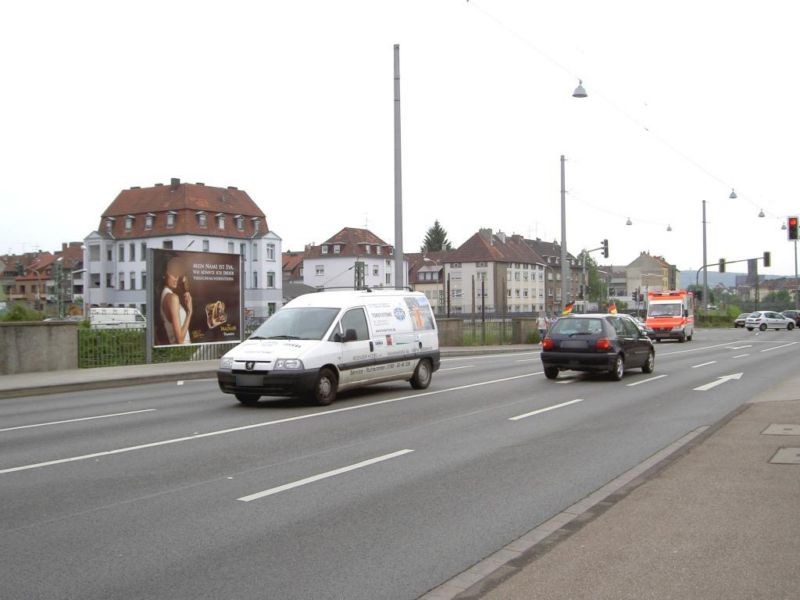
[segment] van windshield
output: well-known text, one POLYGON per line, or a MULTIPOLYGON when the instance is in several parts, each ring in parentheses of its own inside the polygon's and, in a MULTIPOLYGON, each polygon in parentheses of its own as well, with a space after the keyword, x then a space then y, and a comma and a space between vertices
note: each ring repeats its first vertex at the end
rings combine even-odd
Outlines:
POLYGON ((682 316, 682 307, 680 303, 654 303, 649 305, 648 317, 677 317, 682 316))
POLYGON ((339 312, 339 308, 327 308, 304 307, 300 308, 284 308, 276 313, 255 330, 249 339, 290 339, 321 340, 339 312))

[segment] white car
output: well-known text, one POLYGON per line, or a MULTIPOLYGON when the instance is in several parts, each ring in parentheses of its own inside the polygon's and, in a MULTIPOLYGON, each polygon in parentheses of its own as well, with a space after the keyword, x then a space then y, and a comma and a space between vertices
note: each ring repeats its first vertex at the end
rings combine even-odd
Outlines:
POLYGON ((770 311, 757 311, 752 313, 746 318, 745 325, 749 332, 757 328, 761 331, 769 329, 774 329, 778 330, 783 329, 792 330, 795 326, 794 320, 776 312, 770 311))

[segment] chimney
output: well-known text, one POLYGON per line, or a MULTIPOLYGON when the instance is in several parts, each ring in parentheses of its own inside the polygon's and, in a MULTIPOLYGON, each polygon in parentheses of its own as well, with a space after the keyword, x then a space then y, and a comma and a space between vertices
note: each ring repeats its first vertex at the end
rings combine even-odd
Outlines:
POLYGON ((502 243, 506 243, 506 234, 500 230, 499 230, 496 235, 497 237, 502 243))
POLYGON ((180 179, 178 178, 171 178, 171 182, 170 186, 173 191, 177 190, 180 184, 180 179))
POLYGON ((62 241, 62 252, 66 251, 68 247, 67 243, 63 243, 62 241))
POLYGON ((479 235, 486 241, 491 245, 492 243, 492 238, 493 232, 491 228, 482 228, 480 229, 479 230, 479 235))

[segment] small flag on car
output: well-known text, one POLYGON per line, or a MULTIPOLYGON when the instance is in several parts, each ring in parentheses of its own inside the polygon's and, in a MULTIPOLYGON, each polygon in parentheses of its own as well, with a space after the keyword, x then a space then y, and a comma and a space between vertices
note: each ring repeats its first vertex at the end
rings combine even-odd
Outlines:
POLYGON ((616 314, 618 313, 617 308, 615 303, 611 303, 608 308, 609 313, 612 314, 616 314))
POLYGON ((574 304, 573 302, 566 304, 561 314, 561 316, 566 316, 570 314, 573 308, 574 304))

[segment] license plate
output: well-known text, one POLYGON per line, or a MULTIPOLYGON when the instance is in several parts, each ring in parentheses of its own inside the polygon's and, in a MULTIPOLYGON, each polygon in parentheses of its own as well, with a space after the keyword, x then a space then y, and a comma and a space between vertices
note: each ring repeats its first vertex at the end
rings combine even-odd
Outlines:
POLYGON ((246 387, 259 386, 263 385, 263 375, 236 375, 236 385, 241 387, 242 386, 246 387))
POLYGON ((585 341, 563 341, 560 345, 562 349, 586 349, 587 345, 585 341))

